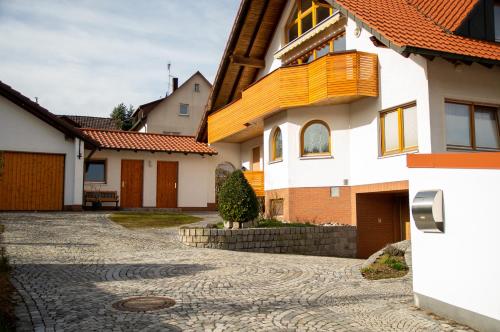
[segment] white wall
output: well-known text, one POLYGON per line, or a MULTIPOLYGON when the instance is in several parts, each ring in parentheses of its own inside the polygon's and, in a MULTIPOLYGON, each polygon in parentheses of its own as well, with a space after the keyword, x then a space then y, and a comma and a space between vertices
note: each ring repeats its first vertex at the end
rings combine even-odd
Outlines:
POLYGON ((142 152, 104 150, 96 152, 91 159, 96 160, 107 160, 107 184, 95 184, 85 183, 85 190, 103 190, 117 191, 120 196, 121 172, 121 161, 124 159, 137 160, 144 160, 143 191, 143 207, 156 207, 157 161, 177 161, 179 169, 178 190, 178 207, 206 207, 208 203, 215 203, 215 169, 218 164, 224 161, 228 161, 236 165, 239 161, 239 147, 222 144, 216 148, 222 154, 215 156, 202 156, 195 154, 183 155, 185 154, 177 154, 142 152), (238 149, 233 152, 232 149, 238 149))
POLYGON ((446 142, 445 99, 453 99, 472 102, 500 105, 500 67, 487 68, 478 64, 456 66, 442 59, 437 58, 428 64, 429 71, 430 99, 432 130, 432 148, 433 152, 442 152, 446 151, 446 142))
POLYGON ((349 105, 337 105, 335 106, 305 107, 288 110, 276 116, 266 119, 264 136, 265 148, 264 158, 266 166, 265 190, 269 190, 294 187, 306 187, 339 186, 343 185, 343 180, 349 177, 349 105), (331 147, 332 155, 327 157, 301 157, 300 144, 302 128, 312 120, 321 120, 327 123, 330 129, 331 137, 331 147), (270 140, 271 134, 278 125, 282 131, 283 145, 283 162, 270 163, 270 140))
POLYGON ((240 148, 241 161, 240 162, 242 167, 244 167, 250 171, 252 170, 253 154, 253 149, 259 146, 260 150, 260 169, 261 171, 265 169, 264 162, 264 156, 263 137, 256 137, 256 138, 249 140, 245 142, 241 143, 240 148))
POLYGON ((431 152, 429 103, 427 71, 427 61, 421 56, 412 56, 406 58, 389 48, 375 47, 369 38, 371 34, 363 28, 359 38, 355 37, 354 32, 357 24, 350 18, 346 28, 346 48, 377 54, 379 62, 379 98, 366 98, 350 104, 350 119, 351 129, 350 133, 351 185, 408 180, 405 155, 381 157, 380 144, 380 112, 410 102, 417 102, 418 152, 423 153, 431 152))
MULTIPOLYGON (((4 98, 0 96, 0 150, 26 152, 48 153, 61 154, 65 155, 64 203, 64 205, 82 205, 82 188, 83 184, 82 179, 79 173, 83 166, 83 157, 80 159, 77 158, 79 139, 67 139, 63 133, 16 105, 4 98)), ((81 149, 82 155, 84 150, 81 149)))
POLYGON ((498 255, 500 251, 500 242, 497 237, 500 232, 500 170, 464 169, 410 169, 410 201, 419 190, 442 189, 444 197, 445 232, 440 234, 426 233, 418 230, 412 220, 413 282, 414 292, 500 321, 500 292, 498 255))
POLYGON ((191 136, 195 135, 200 123, 207 102, 211 87, 201 75, 195 75, 167 98, 154 108, 148 115, 146 131, 150 133, 178 132, 182 135, 187 135, 191 136), (183 116, 179 115, 180 103, 189 104, 189 116, 183 116), (194 84, 200 84, 200 92, 194 92, 194 84))

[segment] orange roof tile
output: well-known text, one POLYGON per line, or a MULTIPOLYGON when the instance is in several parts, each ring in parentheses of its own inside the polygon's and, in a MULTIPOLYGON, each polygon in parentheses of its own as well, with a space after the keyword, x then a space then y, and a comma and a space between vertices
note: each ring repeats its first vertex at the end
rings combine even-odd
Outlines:
MULTIPOLYGON (((485 62, 498 63, 500 60, 500 43, 491 42, 463 37, 447 32, 434 21, 423 13, 431 13, 436 20, 445 26, 455 27, 460 18, 467 14, 465 8, 458 10, 450 4, 454 0, 362 0, 335 0, 338 5, 377 32, 392 43, 410 53, 442 53, 451 57, 458 55, 466 57, 472 60, 477 59, 490 60, 485 62), (446 3, 433 8, 434 3, 446 3), (449 12, 447 15, 437 13, 449 12), (424 9, 417 9, 419 5, 424 9)), ((469 7, 473 6, 472 1, 459 0, 469 7)))
POLYGON ((408 3, 412 5, 424 15, 428 17, 441 27, 450 31, 456 31, 464 20, 479 1, 480 0, 408 0, 408 3))
POLYGON ((86 135, 100 143, 100 147, 104 149, 134 150, 141 151, 166 152, 191 153, 212 155, 217 154, 216 150, 204 143, 197 142, 193 136, 187 136, 167 135, 146 133, 123 131, 88 129, 81 129, 86 135))

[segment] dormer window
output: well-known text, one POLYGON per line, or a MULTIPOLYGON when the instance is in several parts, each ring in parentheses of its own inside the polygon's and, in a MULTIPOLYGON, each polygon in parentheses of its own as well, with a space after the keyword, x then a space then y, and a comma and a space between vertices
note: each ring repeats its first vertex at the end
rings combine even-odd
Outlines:
POLYGON ((322 0, 297 0, 286 28, 286 42, 290 42, 309 30, 329 17, 333 14, 333 9, 329 4, 322 0))
POLYGON ((496 0, 494 4, 494 22, 495 36, 495 40, 496 42, 500 42, 500 0, 496 0))

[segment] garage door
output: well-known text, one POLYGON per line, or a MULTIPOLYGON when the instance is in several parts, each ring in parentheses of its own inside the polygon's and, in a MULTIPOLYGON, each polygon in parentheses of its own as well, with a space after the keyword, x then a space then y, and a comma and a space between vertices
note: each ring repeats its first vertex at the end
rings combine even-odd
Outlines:
POLYGON ((63 206, 64 178, 64 155, 10 152, 0 152, 0 211, 49 211, 62 210, 63 206))
POLYGON ((357 220, 358 244, 358 258, 366 258, 381 249, 388 244, 396 242, 400 240, 399 215, 398 198, 389 194, 357 194, 356 206, 357 220))

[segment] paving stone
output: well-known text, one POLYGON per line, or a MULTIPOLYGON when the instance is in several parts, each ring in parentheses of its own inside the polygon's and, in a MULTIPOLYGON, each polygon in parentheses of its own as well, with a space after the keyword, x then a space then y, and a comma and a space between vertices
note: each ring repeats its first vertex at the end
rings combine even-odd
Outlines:
MULTIPOLYGON (((431 316, 413 306, 411 275, 398 279, 379 281, 365 281, 358 272, 363 261, 354 259, 240 252, 198 248, 182 245, 178 240, 176 229, 129 230, 110 222, 103 213, 46 213, 42 214, 0 214, 0 223, 6 225, 3 241, 14 266, 13 283, 19 293, 19 304, 16 310, 19 319, 18 330, 23 331, 284 331, 437 331, 470 330, 466 327, 431 316), (126 313, 113 309, 113 303, 124 299, 145 296, 164 296, 176 300, 175 306, 156 311, 126 313)), ((289 232, 286 238, 281 238, 282 231, 276 231, 274 240, 280 242, 291 239, 304 230, 296 229, 289 232)), ((186 230, 184 237, 208 236, 201 230, 186 230)), ((238 245, 233 241, 222 245, 226 248, 233 248, 238 245)), ((260 230, 248 230, 249 237, 263 232, 260 230)), ((282 248, 265 248, 272 252, 280 252, 282 248)))

